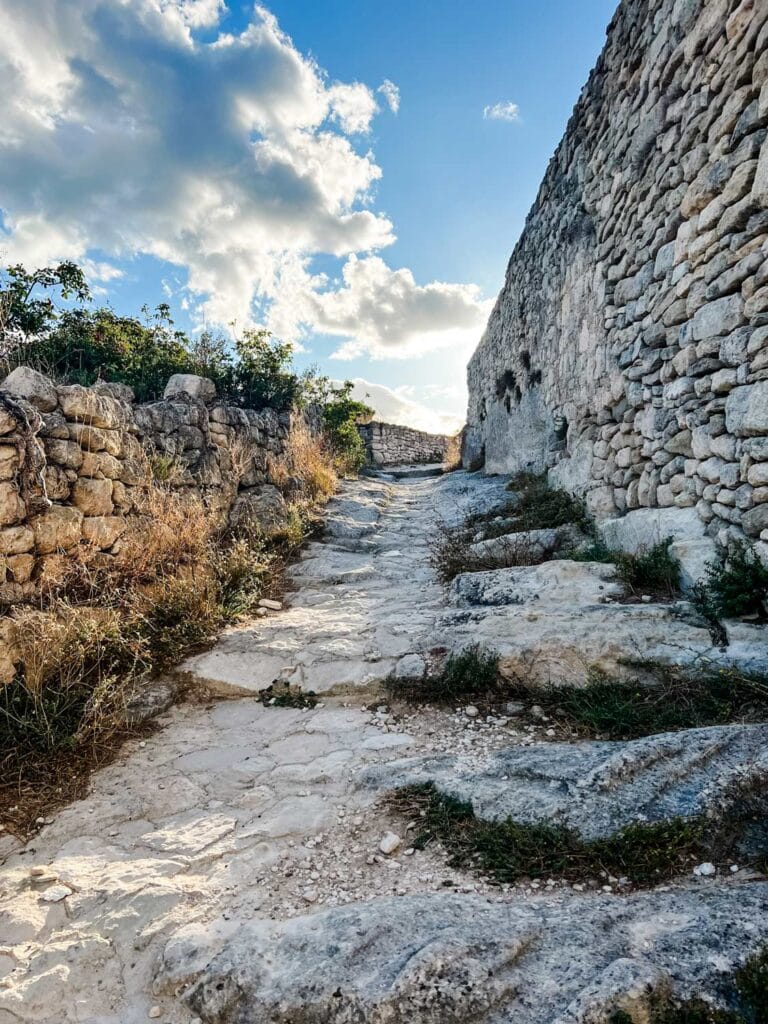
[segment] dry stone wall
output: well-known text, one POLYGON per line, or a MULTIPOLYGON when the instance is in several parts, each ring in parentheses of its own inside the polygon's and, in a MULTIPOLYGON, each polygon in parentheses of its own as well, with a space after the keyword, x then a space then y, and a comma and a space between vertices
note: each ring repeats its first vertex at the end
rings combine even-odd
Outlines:
MULTIPOLYGON (((115 552, 150 474, 168 475, 173 486, 195 490, 221 516, 250 514, 266 524, 276 521, 284 507, 282 495, 269 481, 268 461, 283 456, 295 414, 248 410, 229 406, 217 400, 212 382, 183 374, 172 378, 161 401, 135 405, 130 387, 102 382, 93 387, 59 386, 34 371, 19 367, 0 385, 0 602, 7 606, 35 596, 36 578, 46 558, 86 543, 106 552, 115 552)), ((309 414, 310 430, 320 429, 309 414)))
POLYGON ((453 439, 445 435, 436 435, 420 431, 407 427, 375 421, 370 423, 359 425, 359 430, 365 445, 368 464, 375 466, 383 466, 413 463, 434 463, 446 461, 454 443, 453 439))
POLYGON ((678 511, 681 533, 698 532, 725 544, 735 534, 768 541, 768 5, 760 0, 623 0, 609 28, 606 45, 575 108, 508 265, 505 283, 468 371, 470 399, 464 449, 464 464, 494 472, 549 469, 552 481, 582 495, 598 518, 621 516, 646 521, 662 509, 666 530, 678 511))

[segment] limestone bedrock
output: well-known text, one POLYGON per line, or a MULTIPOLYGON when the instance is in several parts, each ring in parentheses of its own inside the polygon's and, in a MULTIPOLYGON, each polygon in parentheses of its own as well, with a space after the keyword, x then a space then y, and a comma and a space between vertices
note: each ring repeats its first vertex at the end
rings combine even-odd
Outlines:
POLYGON ((155 735, 127 743, 115 763, 94 775, 88 795, 55 815, 25 847, 6 834, 0 876, 0 1024, 138 1024, 152 1018, 171 1024, 242 1024, 261 1021, 478 1022, 587 1022, 596 1006, 641 990, 645 981, 671 984, 678 991, 714 993, 722 973, 743 960, 768 937, 768 891, 753 875, 715 863, 715 877, 687 875, 653 892, 579 893, 563 882, 500 887, 449 865, 439 847, 413 850, 413 831, 381 799, 388 789, 418 778, 462 794, 486 816, 545 817, 604 832, 637 816, 707 813, 721 803, 731 777, 755 779, 764 769, 764 726, 740 726, 655 737, 632 744, 545 742, 548 725, 524 727, 510 714, 465 708, 394 710, 378 689, 390 670, 419 677, 435 662, 435 647, 456 650, 479 640, 500 650, 504 667, 527 665, 528 678, 579 679, 595 658, 605 665, 638 649, 682 661, 717 655, 753 665, 768 660, 764 629, 734 625, 732 647, 713 653, 706 630, 693 623, 686 605, 605 604, 616 593, 610 567, 559 561, 462 577, 449 589, 439 584, 429 561, 429 542, 440 520, 451 522, 507 501, 506 481, 459 472, 441 477, 350 482, 329 505, 327 530, 295 566, 283 609, 229 632, 206 654, 187 662, 184 673, 234 698, 165 709, 155 735), (265 707, 254 695, 278 677, 320 692, 323 701, 313 710, 265 707))

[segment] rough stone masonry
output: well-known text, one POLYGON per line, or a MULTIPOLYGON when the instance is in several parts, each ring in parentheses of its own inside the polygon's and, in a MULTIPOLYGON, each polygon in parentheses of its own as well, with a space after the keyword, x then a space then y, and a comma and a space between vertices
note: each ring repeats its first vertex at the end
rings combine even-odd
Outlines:
POLYGON ((445 435, 437 435, 417 430, 413 428, 377 421, 359 425, 358 429, 365 445, 367 461, 374 467, 379 467, 410 463, 439 463, 447 460, 455 443, 454 439, 445 435))
POLYGON ((463 463, 495 473, 548 469, 551 482, 583 495, 597 518, 624 516, 630 533, 651 523, 660 531, 722 544, 746 534, 768 555, 768 4, 763 0, 623 0, 609 28, 606 45, 580 97, 508 265, 505 283, 468 371, 470 401, 463 463))

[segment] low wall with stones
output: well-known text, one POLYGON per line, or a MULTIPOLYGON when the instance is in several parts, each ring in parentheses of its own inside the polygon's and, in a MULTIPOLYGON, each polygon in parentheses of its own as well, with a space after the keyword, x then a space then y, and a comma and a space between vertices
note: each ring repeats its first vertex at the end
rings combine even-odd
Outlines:
POLYGON ((455 443, 453 439, 445 435, 435 435, 402 426, 375 421, 367 424, 361 424, 358 428, 365 444, 368 464, 374 466, 384 466, 413 463, 436 463, 446 461, 455 443))
POLYGON ((490 472, 548 471, 553 482, 583 496, 598 519, 617 516, 656 521, 667 531, 679 512, 680 531, 726 543, 734 536, 768 539, 768 4, 752 0, 623 0, 608 30, 607 43, 576 106, 509 263, 505 282, 468 372, 470 400, 463 462, 490 472))
MULTIPOLYGON (((35 597, 37 578, 46 558, 86 543, 106 553, 115 552, 154 465, 155 473, 172 472, 172 486, 195 489, 220 516, 251 515, 267 523, 278 519, 285 506, 281 492, 269 482, 268 459, 283 456, 295 413, 260 412, 228 406, 217 399, 212 381, 180 374, 170 380, 163 400, 136 406, 130 387, 102 382, 93 387, 59 386, 34 371, 20 367, 0 385, 0 601, 5 607, 35 597)), ((318 430, 320 424, 305 414, 311 431, 318 430)))

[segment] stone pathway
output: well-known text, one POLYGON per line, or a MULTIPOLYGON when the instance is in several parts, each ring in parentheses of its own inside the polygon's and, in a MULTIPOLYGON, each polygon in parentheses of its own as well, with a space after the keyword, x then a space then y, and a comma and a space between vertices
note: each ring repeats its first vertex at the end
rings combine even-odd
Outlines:
MULTIPOLYGON (((483 604, 485 588, 455 586, 449 601, 428 565, 428 541, 438 519, 456 519, 501 499, 505 481, 456 473, 446 477, 360 480, 331 503, 325 541, 310 544, 294 572, 286 609, 227 633, 212 650, 186 663, 184 674, 233 699, 177 707, 163 715, 156 735, 127 745, 118 761, 94 777, 89 796, 65 809, 0 869, 0 1023, 137 1024, 152 1018, 168 1024, 345 1021, 528 1021, 515 999, 516 974, 457 999, 462 978, 477 986, 484 959, 512 964, 543 922, 580 899, 570 886, 544 879, 502 889, 449 868, 439 850, 413 851, 403 822, 394 821, 381 804, 379 783, 400 764, 460 763, 463 774, 489 770, 504 749, 533 746, 540 761, 547 727, 523 727, 510 715, 469 716, 460 708, 394 714, 378 694, 380 681, 392 671, 416 673, 435 647, 457 648, 484 638, 511 660, 542 641, 536 623, 561 632, 559 663, 578 661, 568 650, 597 651, 622 614, 637 638, 638 622, 672 649, 711 653, 706 636, 670 610, 634 605, 637 617, 600 602, 602 578, 573 582, 571 603, 542 600, 530 575, 554 569, 512 570, 487 582, 494 603, 483 604), (314 710, 265 708, 253 694, 280 677, 324 695, 314 710), (380 852, 381 838, 393 828, 404 834, 391 854, 380 852), (338 935, 351 958, 342 972, 330 950, 338 935), (499 928, 490 946, 482 939, 485 918, 499 928), (429 1007, 413 994, 426 977, 429 1007), (585 639, 602 615, 602 633, 585 639), (315 981, 301 989, 305 967, 315 981)), ((741 911, 749 904, 766 905, 765 886, 739 874, 729 879, 684 879, 657 943, 642 922, 657 918, 664 895, 595 897, 573 949, 610 921, 617 940, 600 939, 592 959, 601 978, 640 977, 681 954, 706 927, 728 934, 717 968, 768 930, 741 911), (629 957, 638 961, 628 974, 610 965, 629 957), (642 940, 625 942, 630 919, 642 940)), ((572 1006, 582 1005, 591 967, 571 980, 572 1006)), ((729 754, 729 772, 753 751, 747 742, 729 754)), ((558 980, 538 977, 539 1006, 558 980)), ((765 641, 755 633, 749 657, 764 657, 765 641)), ((572 1011, 570 1016, 537 1016, 536 1021, 582 1020, 572 1011)), ((715 954, 706 954, 698 973, 714 970, 715 954)))

